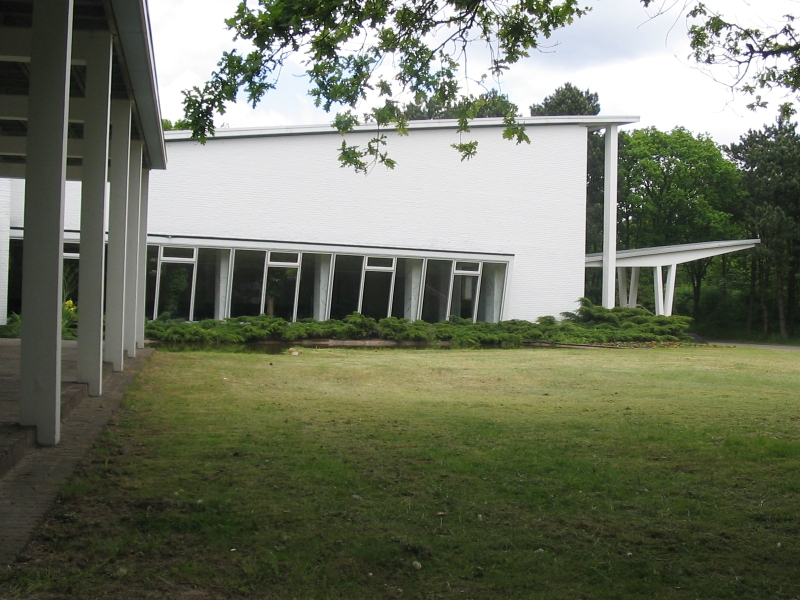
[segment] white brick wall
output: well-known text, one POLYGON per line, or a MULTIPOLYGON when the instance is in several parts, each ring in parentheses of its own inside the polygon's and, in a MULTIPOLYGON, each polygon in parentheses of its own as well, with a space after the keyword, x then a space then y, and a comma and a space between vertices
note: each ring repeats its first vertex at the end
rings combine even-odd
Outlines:
MULTIPOLYGON (((514 259, 504 317, 530 319, 574 309, 584 290, 584 263, 586 128, 576 125, 528 126, 531 143, 518 145, 501 138, 501 128, 476 128, 464 138, 479 140, 477 157, 464 163, 450 145, 460 139, 454 130, 416 130, 407 138, 390 134, 389 152, 399 163, 393 172, 377 166, 367 177, 339 167, 337 149, 342 139, 337 133, 327 134, 211 139, 205 146, 189 141, 168 141, 169 169, 151 174, 149 233, 161 234, 260 239, 299 242, 514 254, 514 259)), ((349 144, 366 141, 367 133, 348 136, 349 144)))

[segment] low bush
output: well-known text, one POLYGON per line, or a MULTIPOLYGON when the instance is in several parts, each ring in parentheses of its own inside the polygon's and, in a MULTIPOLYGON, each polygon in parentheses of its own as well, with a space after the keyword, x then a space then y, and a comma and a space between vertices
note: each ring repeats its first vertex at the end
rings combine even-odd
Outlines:
POLYGON ((687 332, 691 324, 691 318, 680 316, 656 316, 644 309, 615 308, 606 309, 583 298, 577 312, 562 314, 562 321, 551 316, 539 318, 536 322, 512 320, 495 323, 476 322, 452 316, 448 321, 434 324, 392 317, 379 320, 354 313, 342 320, 315 321, 311 319, 290 323, 280 318, 265 315, 193 322, 169 319, 168 314, 146 324, 146 336, 150 339, 176 343, 235 344, 263 341, 292 341, 322 339, 354 340, 375 339, 422 342, 450 342, 452 346, 460 348, 483 347, 515 348, 531 342, 574 344, 591 344, 662 343, 690 341, 687 332))

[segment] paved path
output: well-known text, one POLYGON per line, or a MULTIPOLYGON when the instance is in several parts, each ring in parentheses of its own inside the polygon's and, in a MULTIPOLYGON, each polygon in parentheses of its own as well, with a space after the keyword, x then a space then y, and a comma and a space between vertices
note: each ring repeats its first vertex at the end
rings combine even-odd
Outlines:
MULTIPOLYGON (((124 372, 108 374, 104 380, 104 394, 100 397, 87 397, 75 408, 62 423, 60 444, 54 447, 38 447, 31 451, 10 471, 0 481, 0 566, 12 563, 28 542, 37 527, 54 502, 61 487, 72 473, 80 460, 86 455, 94 440, 101 432, 114 412, 119 406, 125 389, 133 380, 152 350, 139 350, 137 359, 125 359, 124 372)), ((7 341, 0 348, 0 397, 6 404, 4 410, 13 411, 14 396, 4 384, 13 380, 13 375, 8 369, 15 368, 18 382, 18 340, 16 364, 7 341)), ((66 348, 64 374, 69 374, 70 350, 66 348)))

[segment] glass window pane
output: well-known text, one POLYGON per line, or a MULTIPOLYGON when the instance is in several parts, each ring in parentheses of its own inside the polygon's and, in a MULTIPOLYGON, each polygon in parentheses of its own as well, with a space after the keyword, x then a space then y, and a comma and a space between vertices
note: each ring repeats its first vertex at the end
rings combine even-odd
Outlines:
POLYGON ((271 252, 270 252, 270 262, 281 263, 286 263, 297 264, 299 256, 298 253, 271 252))
POLYGON ((506 265, 501 263, 484 263, 483 266, 480 289, 480 296, 478 310, 478 321, 493 322, 497 322, 500 320, 503 297, 503 292, 505 281, 506 265))
POLYGON ((231 298, 231 304, 230 313, 231 317, 246 316, 256 316, 261 312, 262 289, 266 251, 235 250, 231 298))
POLYGON ((9 261, 8 284, 8 303, 7 307, 9 314, 13 313, 21 315, 22 264, 23 262, 23 241, 20 239, 13 239, 9 241, 9 261))
POLYGON ((427 322, 432 323, 446 320, 447 306, 449 297, 450 279, 453 262, 449 260, 428 260, 423 299, 422 319, 427 322))
POLYGON ((390 268, 394 267, 394 259, 390 257, 368 257, 367 262, 367 267, 390 268))
POLYGON ((303 253, 300 277, 297 316, 298 320, 310 318, 322 321, 327 299, 328 284, 331 260, 331 255, 327 254, 323 255, 319 254, 303 253))
POLYGON ((189 320, 190 310, 193 265, 177 263, 162 263, 161 268, 160 284, 158 302, 158 310, 160 315, 167 313, 170 318, 189 320))
MULTIPOLYGON (((218 274, 220 250, 214 249, 198 248, 196 285, 193 320, 214 319, 217 313, 218 291, 219 279, 218 274)), ((221 252, 228 253, 227 249, 221 252)))
POLYGON ((267 279, 265 295, 265 314, 282 318, 287 321, 293 320, 295 293, 298 269, 291 267, 278 267, 270 266, 267 271, 267 279))
POLYGON ((154 311, 156 288, 158 256, 159 246, 147 246, 146 271, 146 286, 145 309, 145 315, 147 319, 155 319, 154 311))
POLYGON ((474 319, 475 303, 477 297, 478 281, 478 276, 455 275, 453 281, 453 285, 450 314, 456 316, 466 319, 474 319))
POLYGON ((456 262, 455 271, 469 271, 478 272, 480 269, 480 264, 476 262, 456 262))
POLYGON ((364 287, 361 313, 366 316, 379 320, 387 317, 389 309, 389 298, 391 290, 392 278, 392 272, 388 271, 366 271, 364 278, 364 287))
POLYGON ((395 274, 395 285, 393 297, 392 316, 412 320, 417 318, 423 259, 416 259, 398 258, 395 274))
POLYGON ((194 258, 194 248, 176 247, 170 247, 164 246, 162 256, 165 258, 187 258, 191 259, 194 258))
POLYGON ((361 279, 364 257, 360 256, 336 255, 335 260, 334 278, 332 290, 330 319, 341 319, 357 311, 361 284, 361 279))
POLYGON ((80 250, 80 243, 64 243, 63 252, 66 254, 79 254, 80 250))

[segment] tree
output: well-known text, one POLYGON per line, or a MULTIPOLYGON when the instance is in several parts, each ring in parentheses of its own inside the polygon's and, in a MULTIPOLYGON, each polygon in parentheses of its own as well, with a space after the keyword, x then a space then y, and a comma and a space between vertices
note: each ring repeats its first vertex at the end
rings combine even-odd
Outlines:
MULTIPOLYGON (((371 119, 381 127, 394 126, 399 134, 407 134, 407 120, 400 110, 403 94, 410 94, 417 105, 431 99, 445 108, 458 104, 461 80, 471 75, 466 66, 478 62, 467 58, 476 41, 489 52, 488 72, 495 80, 559 29, 587 12, 576 0, 512 0, 505 2, 447 0, 259 0, 256 9, 241 1, 234 16, 225 22, 237 38, 251 42, 255 48, 245 56, 234 50, 225 53, 207 84, 184 92, 185 113, 195 137, 203 141, 214 132, 213 115, 224 114, 227 103, 234 102, 241 89, 254 107, 275 84, 287 57, 298 52, 305 55, 315 104, 329 112, 334 106, 345 108, 334 118, 334 125, 342 135, 351 131, 360 121, 352 111, 373 91, 387 100, 384 105, 371 111, 371 119)), ((376 163, 392 168, 395 164, 386 151, 386 135, 379 131, 364 148, 341 143, 339 158, 342 163, 363 172, 376 163)), ((516 120, 516 110, 503 114, 506 126, 502 136, 520 143, 529 141, 522 126, 516 120)), ((469 120, 476 116, 481 105, 477 99, 461 103, 457 111, 459 132, 469 132, 469 120)), ((454 145, 465 160, 476 154, 477 141, 465 141, 454 145)))
MULTIPOLYGON (((718 64, 726 66, 734 75, 732 86, 754 96, 750 108, 765 107, 766 103, 759 92, 776 88, 782 88, 792 93, 800 92, 800 39, 794 25, 795 16, 789 14, 783 15, 781 26, 750 27, 726 20, 721 14, 710 10, 701 2, 697 2, 687 16, 701 21, 690 26, 689 35, 694 59, 701 64, 713 65, 718 64)), ((794 112, 789 103, 784 103, 780 110, 785 117, 794 112)), ((643 0, 647 6, 653 0, 643 0)))
POLYGON ((588 90, 582 91, 567 81, 563 86, 556 89, 554 93, 544 99, 541 104, 534 104, 529 107, 531 116, 589 115, 596 115, 600 113, 599 95, 588 90))
POLYGON ((191 125, 188 120, 184 119, 178 119, 173 122, 168 119, 162 119, 162 127, 164 131, 175 130, 187 130, 191 129, 191 125))
MULTIPOLYGON (((665 133, 652 127, 621 134, 620 155, 620 185, 618 223, 619 244, 625 249, 726 239, 734 233, 730 210, 740 195, 740 175, 735 165, 724 157, 721 150, 709 137, 702 135, 696 137, 681 127, 665 133)), ((698 318, 702 283, 713 258, 684 263, 683 268, 690 280, 693 290, 693 317, 698 318)))
MULTIPOLYGON (((770 279, 774 279, 774 292, 777 306, 780 336, 785 339, 794 331, 797 305, 797 279, 800 266, 800 139, 796 124, 780 116, 775 125, 766 126, 762 131, 750 131, 728 149, 729 154, 738 164, 743 174, 743 183, 748 194, 744 207, 744 219, 751 231, 762 238, 762 247, 753 260, 753 279, 761 282, 761 301, 765 334, 769 331, 767 296, 770 279)), ((751 305, 755 294, 754 284, 751 288, 751 305)))
MULTIPOLYGON (((402 105, 400 112, 401 116, 407 120, 456 119, 468 104, 475 106, 475 118, 504 117, 509 114, 517 115, 518 107, 504 94, 494 88, 476 97, 471 95, 467 97, 463 96, 454 106, 444 106, 433 98, 429 98, 419 103, 412 102, 402 105)), ((370 120, 370 115, 365 115, 365 120, 370 120)))

